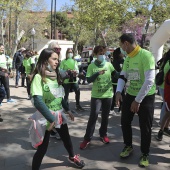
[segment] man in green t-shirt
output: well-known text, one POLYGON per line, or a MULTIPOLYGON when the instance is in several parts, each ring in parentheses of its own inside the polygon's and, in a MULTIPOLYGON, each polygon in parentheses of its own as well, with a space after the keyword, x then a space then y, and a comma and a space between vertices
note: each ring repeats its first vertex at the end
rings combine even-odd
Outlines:
POLYGON ((142 155, 140 159, 139 165, 145 167, 149 165, 149 151, 151 140, 151 130, 153 118, 154 110, 155 88, 155 82, 154 84, 155 76, 155 61, 153 56, 150 52, 146 50, 141 48, 136 42, 134 36, 131 34, 124 34, 119 38, 120 42, 120 47, 128 54, 124 62, 122 71, 121 71, 117 86, 116 95, 116 102, 119 106, 119 104, 122 99, 121 93, 127 81, 129 82, 129 87, 127 88, 127 92, 125 97, 123 101, 122 109, 121 122, 124 142, 125 146, 123 150, 119 156, 123 158, 128 157, 133 150, 132 143, 132 130, 131 123, 133 119, 135 112, 139 117, 139 122, 141 133, 141 149, 142 155))

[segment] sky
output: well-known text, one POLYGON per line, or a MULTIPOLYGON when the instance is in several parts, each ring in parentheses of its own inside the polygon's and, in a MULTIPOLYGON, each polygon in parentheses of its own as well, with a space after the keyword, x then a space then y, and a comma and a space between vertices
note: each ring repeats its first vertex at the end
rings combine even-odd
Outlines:
MULTIPOLYGON (((65 5, 65 4, 70 5, 70 6, 74 4, 72 1, 68 0, 56 0, 56 9, 58 12, 61 8, 61 7, 65 5)), ((45 0, 45 1, 47 5, 47 10, 49 10, 50 12, 51 8, 51 0, 45 0)), ((53 4, 54 6, 54 2, 55 0, 53 0, 53 4)))

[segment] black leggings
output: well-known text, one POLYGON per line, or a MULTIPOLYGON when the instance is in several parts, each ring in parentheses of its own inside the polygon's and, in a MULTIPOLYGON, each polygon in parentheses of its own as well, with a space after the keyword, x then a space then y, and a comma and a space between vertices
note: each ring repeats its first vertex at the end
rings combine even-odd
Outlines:
POLYGON ((30 95, 30 91, 31 83, 30 78, 26 77, 27 90, 28 95, 30 95))
MULTIPOLYGON (((43 158, 46 153, 48 147, 50 135, 50 131, 48 131, 46 130, 43 142, 38 148, 36 152, 33 157, 32 166, 32 170, 39 170, 43 158)), ((70 157, 74 157, 74 155, 72 143, 69 133, 67 124, 62 124, 60 128, 56 128, 56 129, 60 136, 62 141, 63 141, 64 146, 68 152, 69 156, 70 157)))
POLYGON ((70 89, 73 89, 75 92, 76 105, 79 105, 80 99, 80 91, 78 83, 70 83, 66 84, 63 84, 64 90, 65 90, 65 94, 64 99, 68 106, 68 99, 70 91, 70 89))
POLYGON ((9 77, 1 77, 1 82, 3 85, 5 89, 7 97, 7 99, 10 99, 10 95, 9 82, 9 77))

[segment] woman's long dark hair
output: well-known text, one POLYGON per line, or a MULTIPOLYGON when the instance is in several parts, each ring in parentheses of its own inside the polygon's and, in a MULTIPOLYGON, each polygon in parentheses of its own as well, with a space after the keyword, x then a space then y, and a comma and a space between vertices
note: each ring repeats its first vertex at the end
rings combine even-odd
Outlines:
POLYGON ((98 53, 103 51, 103 46, 99 46, 101 45, 97 46, 96 46, 93 51, 93 52, 96 56, 98 53))
MULTIPOLYGON (((38 74, 40 74, 42 78, 42 81, 45 82, 46 82, 45 77, 46 79, 45 71, 48 63, 48 59, 50 58, 53 53, 57 53, 53 50, 55 49, 47 48, 45 49, 41 52, 37 63, 35 69, 33 73, 33 76, 32 80, 33 80, 35 75, 38 74)), ((60 85, 61 83, 61 79, 59 73, 59 64, 61 63, 58 63, 58 65, 55 71, 56 71, 57 76, 57 80, 60 85)))
POLYGON ((73 59, 74 59, 74 55, 73 50, 72 48, 67 48, 66 53, 66 61, 68 58, 67 57, 70 49, 71 50, 72 50, 73 55, 73 59))

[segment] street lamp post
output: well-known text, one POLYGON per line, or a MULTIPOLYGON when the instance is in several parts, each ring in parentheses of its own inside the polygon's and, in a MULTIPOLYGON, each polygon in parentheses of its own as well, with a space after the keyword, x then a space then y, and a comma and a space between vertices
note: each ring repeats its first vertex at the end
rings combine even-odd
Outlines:
POLYGON ((31 29, 32 41, 33 39, 32 46, 33 48, 32 49, 34 50, 34 37, 36 32, 34 28, 31 29))
POLYGON ((53 39, 53 0, 51 0, 51 39, 53 39))
POLYGON ((56 0, 51 0, 51 39, 56 39, 56 0), (53 14, 53 7, 54 9, 54 17, 53 14), (54 7, 53 5, 54 3, 54 7), (53 21, 54 19, 54 23, 53 21))

